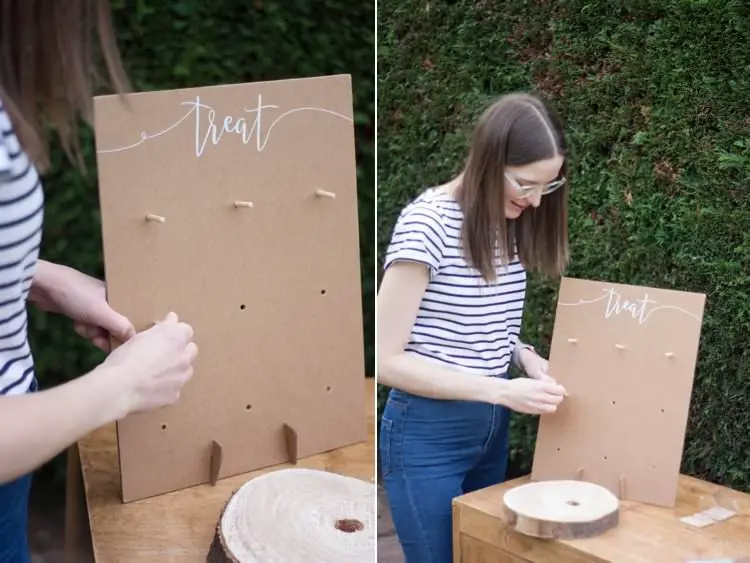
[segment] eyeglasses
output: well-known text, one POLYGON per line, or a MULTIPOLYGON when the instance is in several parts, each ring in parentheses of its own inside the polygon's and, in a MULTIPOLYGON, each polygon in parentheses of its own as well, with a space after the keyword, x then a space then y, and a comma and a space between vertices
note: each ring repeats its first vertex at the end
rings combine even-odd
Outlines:
POLYGON ((526 185, 522 186, 517 182, 519 181, 505 172, 505 176, 514 188, 521 196, 526 197, 538 194, 543 196, 551 193, 562 187, 567 182, 565 177, 545 185, 540 184, 532 185, 526 185))

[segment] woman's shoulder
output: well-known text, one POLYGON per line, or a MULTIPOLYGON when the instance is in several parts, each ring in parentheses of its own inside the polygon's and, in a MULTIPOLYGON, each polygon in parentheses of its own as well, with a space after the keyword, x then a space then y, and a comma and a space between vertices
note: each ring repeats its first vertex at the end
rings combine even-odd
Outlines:
POLYGON ((460 218, 461 211, 458 202, 449 194, 440 188, 434 187, 430 187, 421 192, 408 203, 401 212, 401 219, 417 217, 422 217, 426 220, 430 220, 443 225, 451 223, 460 218))
POLYGON ((0 180, 6 180, 12 170, 14 157, 20 154, 20 146, 11 146, 18 145, 18 140, 15 135, 13 125, 7 112, 0 94, 0 180))

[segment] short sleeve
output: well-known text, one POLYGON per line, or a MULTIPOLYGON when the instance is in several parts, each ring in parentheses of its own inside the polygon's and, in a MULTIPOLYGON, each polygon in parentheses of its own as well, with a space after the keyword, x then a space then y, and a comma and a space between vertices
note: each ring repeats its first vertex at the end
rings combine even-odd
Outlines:
POLYGON ((12 166, 10 154, 11 154, 6 141, 7 137, 12 134, 12 126, 9 118, 5 110, 4 105, 0 101, 0 180, 6 180, 11 176, 12 166))
POLYGON ((385 258, 384 270, 396 261, 407 261, 420 263, 429 267, 431 278, 438 274, 445 247, 445 230, 440 211, 424 201, 410 204, 404 209, 397 220, 385 258))
POLYGON ((10 153, 8 149, 2 134, 0 134, 0 181, 4 181, 8 179, 11 175, 11 164, 10 153))

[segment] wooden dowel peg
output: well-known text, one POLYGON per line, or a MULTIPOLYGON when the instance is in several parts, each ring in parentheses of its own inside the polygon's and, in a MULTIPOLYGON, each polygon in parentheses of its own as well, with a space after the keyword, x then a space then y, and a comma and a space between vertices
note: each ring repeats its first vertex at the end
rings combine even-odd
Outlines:
POLYGON ((624 500, 625 498, 626 486, 626 480, 624 475, 619 476, 619 496, 620 500, 624 500))
POLYGON ((332 192, 323 190, 316 190, 315 194, 319 197, 323 197, 331 199, 335 199, 336 198, 336 194, 332 192))
POLYGON ((579 341, 575 338, 569 338, 567 339, 569 343, 574 344, 578 342, 579 341))
POLYGON ((625 346, 620 344, 615 344, 615 348, 622 350, 626 349, 625 348, 625 346))
POLYGON ((668 358, 672 358, 674 357, 674 353, 672 352, 668 352, 664 355, 668 358))
POLYGON ((298 449, 298 436, 296 431, 292 427, 285 423, 283 426, 284 437, 290 463, 295 464, 297 463, 298 449))
POLYGON ((583 467, 579 467, 576 472, 575 479, 576 480, 582 480, 583 476, 584 469, 583 467))
POLYGON ((233 206, 236 208, 253 208, 254 206, 253 202, 247 201, 234 201, 233 206))
POLYGON ((157 222, 163 224, 166 222, 166 219, 162 216, 157 215, 153 214, 149 214, 147 215, 146 216, 146 221, 153 222, 157 222))
POLYGON ((220 443, 214 440, 211 447, 210 466, 210 481, 212 485, 216 485, 217 481, 218 481, 223 459, 223 449, 220 443))

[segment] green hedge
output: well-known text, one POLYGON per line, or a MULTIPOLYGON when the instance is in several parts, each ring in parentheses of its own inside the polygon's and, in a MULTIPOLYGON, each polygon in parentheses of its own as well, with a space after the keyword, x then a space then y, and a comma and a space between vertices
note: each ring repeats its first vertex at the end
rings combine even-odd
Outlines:
MULTIPOLYGON (((750 489, 750 352, 750 119, 747 112, 750 87, 750 13, 745 2, 682 0, 590 2, 582 0, 430 3, 419 0, 382 0, 378 6, 379 106, 378 231, 380 264, 396 215, 405 203, 426 186, 446 180, 460 168, 471 124, 487 102, 503 92, 532 89, 547 96, 564 116, 573 150, 570 221, 573 257, 566 275, 707 293, 707 303, 682 471, 743 490, 750 489)), ((522 335, 548 353, 558 283, 532 278, 522 335)), ((515 415, 512 428, 512 474, 530 469, 537 418, 515 415)))
MULTIPOLYGON (((359 208, 365 342, 373 342, 375 242, 374 237, 374 56, 374 1, 352 3, 341 0, 305 1, 258 0, 254 2, 196 0, 167 2, 141 0, 135 2, 113 1, 114 16, 125 63, 136 90, 150 90, 344 73, 353 75, 358 171, 359 208)), ((70 265, 97 276, 103 274, 95 163, 90 132, 84 132, 88 172, 85 176, 72 168, 57 149, 54 154, 54 173, 46 179, 47 208, 42 255, 45 259, 70 265)), ((102 355, 72 332, 69 320, 32 312, 30 336, 42 385, 48 387, 86 372, 102 360, 102 355)), ((366 346, 366 373, 373 375, 373 348, 366 346)))

